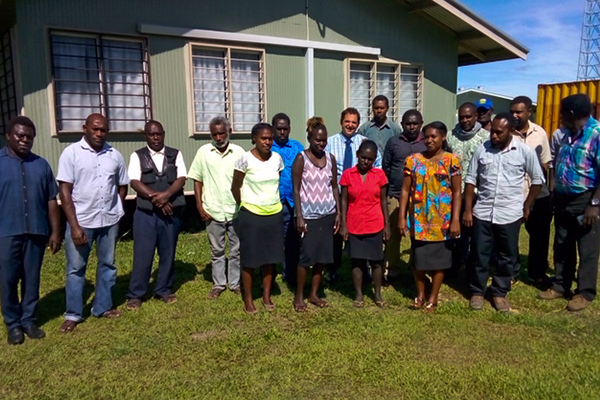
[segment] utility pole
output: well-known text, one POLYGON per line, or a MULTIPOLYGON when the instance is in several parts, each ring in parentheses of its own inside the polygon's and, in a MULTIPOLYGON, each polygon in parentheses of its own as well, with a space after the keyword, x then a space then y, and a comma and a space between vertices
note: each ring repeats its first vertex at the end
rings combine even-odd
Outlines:
POLYGON ((579 60, 577 80, 587 80, 600 79, 600 0, 586 0, 583 19, 581 39, 579 60))

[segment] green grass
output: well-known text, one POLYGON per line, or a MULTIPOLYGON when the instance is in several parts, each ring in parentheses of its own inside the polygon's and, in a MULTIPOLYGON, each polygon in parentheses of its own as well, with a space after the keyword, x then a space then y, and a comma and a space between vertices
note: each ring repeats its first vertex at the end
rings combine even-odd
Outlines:
MULTIPOLYGON (((21 347, 5 345, 6 333, 0 335, 0 399, 44 399, 49 398, 90 399, 265 399, 600 399, 600 307, 595 303, 581 313, 571 314, 564 310, 566 300, 543 302, 536 299, 537 289, 520 282, 509 295, 514 312, 508 315, 496 313, 488 302, 482 312, 471 312, 467 301, 460 293, 462 276, 452 284, 443 286, 440 304, 436 315, 427 315, 407 309, 414 294, 412 279, 407 272, 399 286, 386 288, 383 294, 390 307, 381 311, 369 299, 364 309, 352 308, 352 291, 347 268, 343 271, 341 286, 335 290, 324 289, 330 307, 322 310, 311 307, 306 314, 296 314, 292 307, 293 294, 280 281, 273 298, 278 310, 268 314, 256 303, 261 313, 253 317, 244 314, 241 300, 228 291, 215 301, 206 300, 206 295, 211 288, 210 255, 205 234, 181 234, 177 257, 177 303, 169 306, 155 300, 148 300, 137 313, 125 312, 122 318, 115 320, 89 318, 70 335, 58 333, 64 310, 64 253, 46 257, 43 268, 39 319, 48 336, 40 341, 27 340, 21 347)), ((132 262, 132 241, 121 241, 117 250, 119 276, 114 298, 122 310, 132 262)), ((86 312, 89 316, 95 269, 89 268, 86 312)), ((521 253, 527 254, 525 234, 521 234, 521 253)))

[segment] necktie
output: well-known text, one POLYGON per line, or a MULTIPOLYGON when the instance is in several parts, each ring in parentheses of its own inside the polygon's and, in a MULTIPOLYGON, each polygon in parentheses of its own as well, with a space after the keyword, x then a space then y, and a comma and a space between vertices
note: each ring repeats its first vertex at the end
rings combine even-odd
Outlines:
POLYGON ((352 158, 353 160, 352 153, 352 146, 351 148, 352 141, 351 139, 347 139, 345 145, 346 143, 346 145, 343 164, 343 172, 352 167, 352 158))

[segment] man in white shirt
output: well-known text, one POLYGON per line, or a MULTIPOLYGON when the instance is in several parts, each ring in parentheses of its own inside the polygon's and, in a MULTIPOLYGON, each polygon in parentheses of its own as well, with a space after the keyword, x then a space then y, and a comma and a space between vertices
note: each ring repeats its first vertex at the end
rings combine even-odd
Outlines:
POLYGON ((511 309, 506 297, 511 288, 512 274, 518 261, 518 240, 520 227, 523 219, 527 221, 532 206, 544 182, 541 168, 534 151, 519 141, 513 138, 516 122, 512 114, 504 112, 497 115, 493 121, 489 139, 476 149, 470 162, 465 181, 465 210, 463 216, 463 225, 469 227, 473 226, 473 242, 474 262, 470 284, 471 298, 470 305, 473 310, 481 310, 490 270, 491 256, 495 253, 497 260, 497 267, 492 280, 491 290, 495 308, 501 312, 507 312, 511 309), (529 193, 525 200, 522 190, 526 173, 531 178, 531 185, 529 193), (477 188, 477 203, 472 206, 477 188))
POLYGON ((136 207, 133 220, 134 253, 133 264, 126 308, 131 311, 139 309, 148 287, 156 248, 159 256, 158 275, 154 293, 154 297, 169 305, 177 300, 172 290, 174 278, 174 265, 177 242, 181 224, 182 211, 185 204, 183 190, 187 172, 181 152, 164 145, 165 132, 161 123, 157 121, 148 121, 143 129, 147 145, 131 154, 128 172, 132 188, 137 192, 136 207))

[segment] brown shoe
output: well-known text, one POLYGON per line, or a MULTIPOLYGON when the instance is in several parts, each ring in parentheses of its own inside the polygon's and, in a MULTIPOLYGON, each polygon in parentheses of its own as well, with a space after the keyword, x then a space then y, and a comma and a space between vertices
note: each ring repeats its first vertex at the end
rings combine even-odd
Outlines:
POLYGON ((241 295, 242 293, 241 287, 239 286, 234 287, 236 288, 231 289, 234 294, 237 295, 241 295))
POLYGON ((225 290, 221 288, 212 288, 207 297, 210 300, 214 300, 218 298, 222 293, 225 290))
POLYGON ((510 310, 510 305, 506 298, 504 297, 493 297, 493 304, 497 311, 504 313, 508 313, 510 310))
POLYGON ((585 299, 582 295, 578 294, 577 294, 568 302, 567 307, 566 307, 568 311, 577 312, 575 311, 580 311, 586 308, 591 302, 590 300, 585 299))
POLYGON ((140 299, 134 298, 130 298, 132 299, 128 299, 126 303, 126 309, 130 311, 136 311, 141 307, 142 303, 140 299))
POLYGON ((61 333, 65 333, 64 334, 68 333, 73 332, 78 323, 78 322, 71 320, 64 320, 59 329, 61 333))
POLYGON ((154 297, 162 301, 166 304, 171 304, 177 302, 177 298, 175 294, 167 294, 169 295, 160 296, 156 296, 154 297))
POLYGON ((472 310, 478 311, 482 310, 484 305, 484 297, 481 295, 473 295, 470 300, 470 306, 472 310))
POLYGON ((539 293, 538 292, 537 298, 543 300, 552 300, 560 298, 563 298, 564 296, 563 294, 556 291, 551 288, 539 293))

